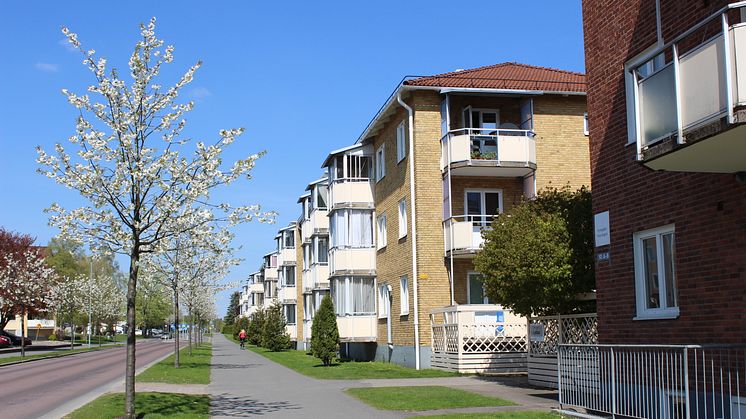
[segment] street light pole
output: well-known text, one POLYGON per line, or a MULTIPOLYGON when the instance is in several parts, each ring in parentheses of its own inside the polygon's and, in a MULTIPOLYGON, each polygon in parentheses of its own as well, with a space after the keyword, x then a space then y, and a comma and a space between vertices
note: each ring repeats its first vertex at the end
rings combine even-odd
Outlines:
POLYGON ((91 255, 90 262, 90 267, 89 280, 87 289, 88 297, 88 348, 91 349, 91 335, 93 330, 92 319, 92 309, 91 292, 91 288, 93 277, 93 255, 91 255))

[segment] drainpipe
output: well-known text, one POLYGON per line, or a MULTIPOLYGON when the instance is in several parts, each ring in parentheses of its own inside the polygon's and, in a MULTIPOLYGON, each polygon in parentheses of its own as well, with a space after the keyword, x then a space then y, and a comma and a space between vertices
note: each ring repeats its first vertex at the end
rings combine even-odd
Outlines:
POLYGON ((418 276, 417 253, 416 206, 415 186, 414 143, 414 130, 413 109, 404 102, 401 97, 401 89, 397 94, 397 101, 408 113, 409 153, 410 187, 410 193, 411 201, 410 206, 411 216, 412 238, 411 242, 412 248, 413 297, 414 305, 414 328, 415 350, 415 367, 418 371, 421 365, 420 358, 419 316, 418 303, 418 276))

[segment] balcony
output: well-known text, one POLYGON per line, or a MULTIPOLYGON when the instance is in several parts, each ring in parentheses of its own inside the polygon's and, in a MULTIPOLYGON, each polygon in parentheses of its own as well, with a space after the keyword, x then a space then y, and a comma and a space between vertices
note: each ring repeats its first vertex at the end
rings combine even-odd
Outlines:
POLYGON ((278 266, 292 266, 296 264, 296 250, 294 246, 289 248, 283 248, 279 251, 278 262, 278 266))
POLYGON ((737 3, 730 5, 696 25, 669 43, 653 51, 646 60, 631 69, 635 102, 634 110, 638 160, 648 167, 655 170, 690 172, 730 173, 746 171, 746 96, 746 23, 730 24, 729 20, 735 16, 730 9, 740 9, 737 3))
POLYGON ((334 180, 331 184, 329 191, 331 208, 357 207, 362 208, 373 208, 373 186, 369 178, 343 178, 334 180))
POLYGON ((313 210, 310 215, 309 219, 304 220, 301 226, 301 239, 303 243, 309 243, 313 235, 324 235, 328 234, 329 228, 329 223, 328 212, 324 209, 322 210, 313 210))
POLYGON ((332 248, 329 253, 329 265, 328 269, 330 275, 367 275, 365 276, 375 275, 376 263, 376 249, 372 247, 355 248, 343 247, 338 248, 332 248))
POLYGON ((329 268, 328 264, 323 264, 313 263, 309 269, 303 271, 303 292, 308 294, 315 290, 322 289, 329 289, 329 268))
POLYGON ((262 283, 255 283, 249 285, 249 292, 252 293, 263 293, 264 291, 264 287, 262 283))
POLYGON ((441 139, 441 167, 444 172, 450 169, 451 175, 461 176, 522 177, 531 174, 536 168, 536 150, 533 132, 529 130, 505 129, 465 128, 451 131, 441 139))
POLYGON ((432 311, 430 317, 432 333, 432 353, 431 364, 434 368, 463 373, 511 373, 526 372, 527 330, 527 322, 525 318, 514 314, 498 305, 482 304, 446 306, 432 311))
POLYGON ((337 323, 341 342, 375 342, 377 334, 377 317, 374 313, 370 315, 349 315, 337 317, 337 323))
POLYGON ((286 326, 286 332, 287 332, 289 336, 291 341, 297 341, 297 328, 296 324, 290 324, 286 326))
POLYGON ((278 277, 278 271, 277 267, 267 267, 264 269, 265 281, 276 281, 278 277))
POLYGON ((444 230, 445 254, 449 257, 457 257, 468 258, 473 257, 480 248, 484 241, 482 237, 482 230, 491 226, 494 216, 478 215, 462 215, 452 217, 443 222, 444 230))

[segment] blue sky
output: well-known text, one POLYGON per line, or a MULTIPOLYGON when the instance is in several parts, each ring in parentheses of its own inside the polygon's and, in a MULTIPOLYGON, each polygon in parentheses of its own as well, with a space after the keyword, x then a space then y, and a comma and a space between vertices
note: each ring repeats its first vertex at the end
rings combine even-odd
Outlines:
MULTIPOLYGON (((269 153, 257 164, 252 181, 243 181, 219 193, 217 197, 238 204, 256 203, 280 213, 276 226, 252 223, 236 228, 236 244, 244 261, 227 280, 242 280, 259 266, 261 255, 271 250, 276 230, 301 214, 296 202, 308 182, 321 175, 320 165, 329 150, 352 144, 399 81, 406 75, 427 75, 510 61, 584 72, 580 0, 512 1, 370 1, 266 2, 232 1, 212 2, 180 1, 76 2, 4 1, 0 6, 3 23, 0 27, 0 163, 0 226, 35 236, 42 245, 58 232, 48 225, 43 209, 55 201, 72 208, 83 203, 75 193, 36 173, 35 146, 39 145, 48 150, 74 133, 75 112, 59 91, 63 88, 82 93, 92 81, 92 75, 82 66, 80 53, 70 52, 59 29, 64 24, 78 34, 85 47, 108 59, 109 64, 124 70, 138 34, 138 24, 157 16, 156 35, 175 46, 175 60, 160 83, 166 86, 198 59, 205 63, 181 99, 196 101, 196 109, 190 114, 186 131, 194 139, 214 140, 220 128, 244 126, 247 133, 232 146, 225 159, 235 159, 263 149, 269 153)), ((218 298, 218 314, 224 316, 228 292, 218 298)), ((120 258, 123 270, 129 262, 120 258)))

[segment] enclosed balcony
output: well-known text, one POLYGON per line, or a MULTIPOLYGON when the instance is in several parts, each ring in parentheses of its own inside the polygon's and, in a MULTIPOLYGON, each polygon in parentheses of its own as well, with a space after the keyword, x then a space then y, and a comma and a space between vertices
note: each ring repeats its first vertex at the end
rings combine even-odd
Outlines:
POLYGON ((745 11, 737 2, 692 27, 669 43, 653 51, 642 60, 631 67, 627 77, 632 79, 632 91, 627 93, 633 96, 634 107, 631 120, 635 132, 638 160, 651 169, 668 171, 730 173, 746 171, 746 107, 746 27, 737 11, 745 11))
POLYGON ((346 148, 334 151, 327 157, 323 166, 329 169, 330 175, 328 189, 329 199, 328 206, 331 210, 339 208, 373 208, 372 159, 372 146, 357 144, 346 148))
POLYGON ((345 247, 331 249, 329 253, 329 275, 336 275, 357 274, 364 275, 374 275, 376 267, 376 251, 374 247, 359 248, 345 247))
POLYGON ((450 171, 452 176, 484 176, 507 177, 522 177, 531 174, 536 168, 536 149, 533 131, 529 130, 484 128, 464 128, 450 131, 441 139, 441 167, 444 172, 450 171))

